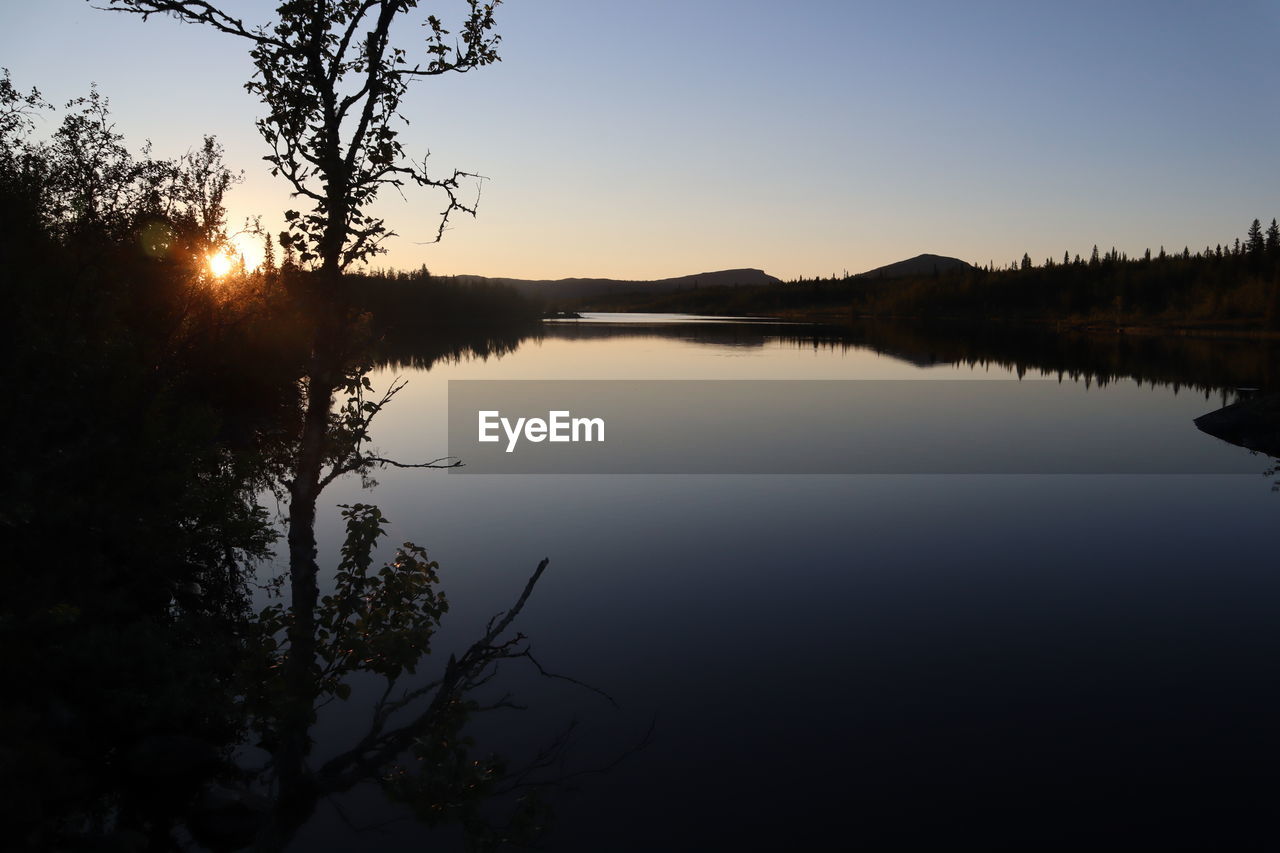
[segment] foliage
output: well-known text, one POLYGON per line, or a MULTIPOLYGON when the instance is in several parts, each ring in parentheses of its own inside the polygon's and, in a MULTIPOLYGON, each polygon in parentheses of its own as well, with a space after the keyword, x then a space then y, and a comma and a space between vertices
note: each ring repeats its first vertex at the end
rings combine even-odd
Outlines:
POLYGON ((404 543, 390 562, 379 569, 376 578, 369 576, 374 543, 383 535, 386 520, 376 506, 356 504, 342 507, 347 533, 336 575, 334 594, 322 598, 318 632, 325 666, 322 675, 328 680, 341 673, 366 671, 394 680, 403 672, 413 673, 420 659, 430 652, 430 640, 448 606, 443 594, 436 591, 438 563, 428 560, 426 550, 412 543, 404 543))
MULTIPOLYGON (((318 647, 315 705, 323 704, 333 697, 348 699, 351 688, 347 677, 364 671, 393 681, 405 673, 412 673, 430 649, 430 641, 449 605, 443 593, 437 590, 439 564, 428 559, 425 548, 405 542, 392 559, 371 576, 374 546, 384 533, 387 520, 375 505, 357 504, 342 507, 346 533, 332 594, 322 597, 316 616, 318 647)), ((275 603, 264 608, 249 626, 247 665, 241 676, 250 713, 267 726, 274 725, 274 714, 285 700, 288 688, 280 679, 289 650, 287 630, 292 614, 282 603, 275 603)))
POLYGON ((310 211, 287 210, 288 230, 280 235, 281 246, 295 250, 302 264, 317 262, 322 268, 336 271, 372 256, 391 233, 383 220, 370 215, 367 209, 385 186, 399 190, 408 184, 440 190, 448 197, 435 239, 440 239, 452 212, 475 213, 475 204, 460 197, 463 179, 479 177, 456 169, 447 177, 432 177, 422 163, 407 159, 400 137, 401 103, 412 79, 469 71, 498 61, 494 13, 501 0, 467 0, 468 11, 455 35, 435 15, 424 16, 426 63, 412 62, 405 50, 393 44, 393 23, 418 6, 417 0, 289 0, 278 5, 274 23, 250 26, 207 3, 176 0, 109 0, 109 8, 142 15, 165 14, 248 40, 256 72, 245 88, 260 98, 269 111, 256 125, 272 151, 265 159, 311 207, 310 211))
POLYGON ((0 638, 8 650, 2 677, 23 687, 4 706, 6 778, 30 780, 4 804, 10 834, 37 848, 51 847, 57 834, 108 826, 161 825, 185 804, 190 779, 145 758, 147 742, 179 732, 214 756, 240 738, 241 725, 226 688, 238 663, 233 626, 242 615, 250 569, 269 552, 274 535, 255 496, 266 477, 253 435, 270 433, 272 416, 219 405, 235 388, 289 405, 289 363, 258 361, 267 347, 257 313, 265 304, 250 297, 231 308, 203 267, 203 249, 222 237, 217 204, 196 209, 200 189, 231 182, 212 141, 195 156, 168 161, 130 153, 110 124, 106 100, 95 93, 71 102, 49 140, 34 138, 34 111, 48 109, 34 92, 21 94, 5 76, 0 96, 6 145, 0 160, 0 254, 4 259, 0 368, 17 418, 7 419, 0 462, 8 473, 0 490, 0 529, 6 556, 0 638), (162 775, 149 792, 130 784, 143 769, 162 775), (167 234, 159 252, 151 225, 167 234))

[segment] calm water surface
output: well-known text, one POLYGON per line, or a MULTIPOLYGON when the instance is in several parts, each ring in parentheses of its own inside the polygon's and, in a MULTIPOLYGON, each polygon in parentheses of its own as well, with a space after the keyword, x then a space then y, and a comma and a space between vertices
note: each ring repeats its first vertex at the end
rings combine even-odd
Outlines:
MULTIPOLYGON (((487 616, 510 605, 540 557, 552 563, 520 621, 543 665, 608 690, 621 709, 584 690, 511 671, 505 683, 531 710, 493 714, 474 727, 478 743, 525 757, 572 720, 580 722, 564 773, 601 768, 626 755, 609 773, 578 775, 551 794, 558 818, 546 849, 571 851, 861 848, 1275 849, 1280 644, 1276 525, 1280 496, 1272 493, 1267 459, 1197 432, 1191 420, 1224 404, 1223 394, 1119 379, 1100 386, 1064 378, 1061 399, 1109 400, 1108 417, 1144 420, 1152 443, 1206 452, 1240 474, 1088 475, 780 475, 470 476, 386 470, 372 494, 344 481, 325 494, 327 504, 376 501, 392 522, 391 541, 413 540, 428 547, 453 606, 436 657, 480 634, 487 616)), ((1018 379, 1019 369, 898 357, 806 338, 779 328, 659 324, 652 317, 630 324, 560 323, 503 357, 436 365, 429 371, 386 368, 373 378, 379 388, 401 375, 410 383, 375 427, 383 456, 412 460, 444 455, 448 379, 1018 379)), ((366 790, 320 812, 293 849, 388 849, 421 842, 423 831, 366 790)), ((350 703, 327 709, 317 734, 320 755, 366 723, 357 695, 350 703)), ((322 564, 338 550, 337 512, 322 533, 322 564)))

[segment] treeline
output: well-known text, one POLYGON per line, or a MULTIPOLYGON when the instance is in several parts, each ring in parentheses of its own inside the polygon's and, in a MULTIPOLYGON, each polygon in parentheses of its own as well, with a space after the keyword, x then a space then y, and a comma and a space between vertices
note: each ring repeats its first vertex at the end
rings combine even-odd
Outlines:
POLYGON ((359 311, 367 314, 375 358, 379 360, 412 354, 443 357, 456 355, 459 348, 485 352, 491 338, 508 339, 532 332, 541 324, 542 308, 509 286, 488 282, 468 282, 449 277, 432 276, 425 266, 411 272, 385 270, 347 275, 344 279, 344 297, 359 311))
POLYGON ((1275 329, 1280 318, 1280 232, 1274 220, 1264 236, 1259 219, 1253 221, 1247 238, 1228 247, 1208 247, 1194 254, 1187 248, 1175 254, 1146 252, 1139 258, 1130 258, 1114 249, 1101 255, 1095 245, 1088 260, 1065 255, 1060 263, 1050 259, 1036 266, 1027 255, 1007 269, 977 268, 942 276, 868 282, 852 281, 848 293, 850 306, 855 315, 927 318, 1037 320, 1079 324, 1193 326, 1250 329, 1275 329))
POLYGON ((1095 246, 1087 260, 1070 254, 1035 265, 1028 255, 1004 268, 980 267, 895 278, 840 277, 801 279, 783 284, 748 287, 711 287, 656 295, 630 294, 592 300, 579 307, 597 310, 663 311, 737 315, 754 314, 835 319, 870 318, 1004 320, 1076 325, 1191 327, 1270 331, 1280 328, 1280 229, 1275 220, 1264 230, 1259 219, 1253 221, 1245 238, 1192 253, 1189 248, 1170 254, 1162 248, 1133 259, 1115 249, 1101 254, 1095 246))

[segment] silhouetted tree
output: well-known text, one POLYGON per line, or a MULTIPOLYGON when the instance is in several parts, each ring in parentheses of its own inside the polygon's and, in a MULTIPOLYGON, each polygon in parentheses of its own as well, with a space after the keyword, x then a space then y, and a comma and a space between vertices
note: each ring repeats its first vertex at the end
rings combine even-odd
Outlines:
POLYGON ((1248 231, 1245 247, 1248 254, 1256 258, 1263 253, 1265 246, 1260 220, 1255 218, 1252 222, 1248 231))
POLYGON ((271 275, 277 271, 273 239, 269 232, 264 235, 264 256, 262 265, 264 273, 271 275))
POLYGON ((262 100, 268 112, 256 125, 272 151, 266 158, 311 210, 285 212, 289 227, 279 238, 283 249, 317 272, 310 278, 315 314, 302 426, 288 487, 289 578, 293 610, 286 629, 290 652, 283 665, 288 693, 297 699, 281 726, 281 747, 275 754, 282 801, 307 801, 306 757, 319 669, 316 612, 318 597, 315 527, 316 503, 320 490, 338 475, 388 462, 360 453, 366 433, 350 427, 334 409, 335 389, 357 392, 368 381, 346 361, 350 313, 340 296, 341 274, 351 264, 371 257, 392 232, 368 210, 382 188, 413 184, 442 192, 447 199, 435 237, 439 240, 452 213, 475 213, 475 204, 460 197, 462 181, 478 176, 457 170, 444 177, 432 177, 422 164, 406 157, 400 138, 401 102, 412 80, 472 70, 498 61, 494 13, 501 0, 467 0, 467 11, 455 35, 432 13, 419 21, 426 37, 419 60, 392 44, 393 27, 417 7, 417 0, 322 0, 281 2, 271 22, 252 26, 205 0, 108 0, 109 9, 149 16, 160 13, 247 41, 256 72, 245 87, 262 100))

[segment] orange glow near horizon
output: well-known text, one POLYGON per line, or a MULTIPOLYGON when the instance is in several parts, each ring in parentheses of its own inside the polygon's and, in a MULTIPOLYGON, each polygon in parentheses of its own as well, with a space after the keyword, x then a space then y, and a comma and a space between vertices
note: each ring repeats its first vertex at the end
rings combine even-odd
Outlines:
POLYGON ((224 277, 231 272, 234 267, 234 260, 224 251, 208 254, 208 266, 211 273, 215 278, 220 278, 224 277))
POLYGON ((238 234, 230 237, 229 256, 238 263, 242 259, 247 270, 251 272, 260 269, 265 259, 265 249, 262 239, 254 235, 248 234, 238 234))
POLYGON ((265 258, 264 245, 251 235, 238 234, 231 237, 222 248, 211 252, 206 256, 209 273, 215 278, 224 278, 239 268, 252 273, 260 268, 265 258))

